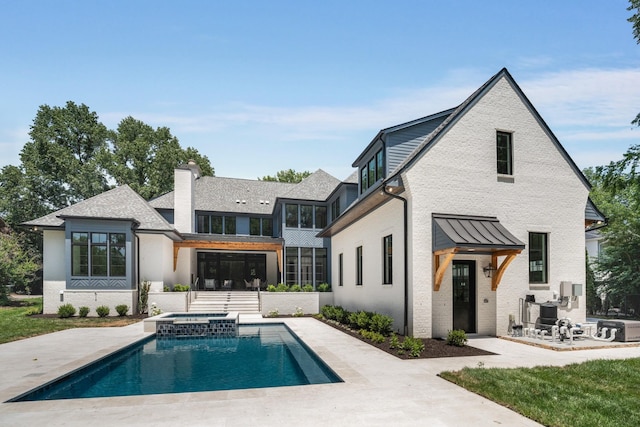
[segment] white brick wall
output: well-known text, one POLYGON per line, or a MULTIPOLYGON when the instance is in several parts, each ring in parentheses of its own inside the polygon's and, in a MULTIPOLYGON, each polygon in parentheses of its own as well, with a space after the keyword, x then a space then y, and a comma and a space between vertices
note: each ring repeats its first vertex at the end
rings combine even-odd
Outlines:
MULTIPOLYGON (((518 317, 519 299, 533 293, 538 301, 548 300, 563 280, 584 284, 584 212, 588 191, 552 141, 506 80, 502 79, 487 93, 428 151, 403 175, 406 192, 402 195, 409 199, 409 328, 412 335, 426 337, 445 335, 452 327, 451 267, 447 270, 439 292, 433 292, 432 213, 490 216, 496 216, 506 228, 528 246, 528 232, 549 232, 549 283, 545 286, 530 286, 528 279, 528 256, 526 248, 509 266, 497 291, 491 291, 490 282, 482 273, 482 267, 490 262, 490 255, 465 257, 476 260, 477 275, 477 326, 479 334, 506 335, 510 313, 518 317), (496 130, 513 132, 515 183, 498 182, 496 170, 496 130)), ((332 279, 334 284, 335 302, 348 308, 388 309, 395 320, 402 319, 401 264, 402 208, 400 202, 395 201, 378 209, 332 238, 332 279), (379 274, 381 238, 390 228, 394 235, 394 277, 393 289, 386 289, 379 284, 379 274), (362 244, 364 248, 365 266, 365 286, 354 287, 355 247, 362 244), (345 289, 338 288, 338 253, 344 253, 345 289)), ((567 314, 577 321, 585 320, 584 297, 580 297, 567 314)))
POLYGON ((295 313, 298 306, 302 309, 303 314, 317 314, 320 308, 319 299, 319 293, 315 292, 260 292, 261 306, 261 314, 268 315, 270 311, 277 309, 280 315, 287 315, 295 313))

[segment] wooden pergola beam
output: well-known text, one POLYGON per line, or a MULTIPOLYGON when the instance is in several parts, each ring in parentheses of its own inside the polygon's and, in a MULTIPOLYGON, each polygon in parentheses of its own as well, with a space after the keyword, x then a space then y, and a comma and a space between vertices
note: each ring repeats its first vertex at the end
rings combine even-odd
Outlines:
POLYGON ((281 271, 284 271, 282 262, 283 254, 283 245, 280 243, 256 242, 241 242, 219 241, 212 241, 186 240, 184 241, 174 242, 173 251, 174 253, 173 268, 174 273, 177 267, 178 254, 180 248, 191 248, 217 250, 238 251, 271 251, 276 252, 278 265, 281 271))

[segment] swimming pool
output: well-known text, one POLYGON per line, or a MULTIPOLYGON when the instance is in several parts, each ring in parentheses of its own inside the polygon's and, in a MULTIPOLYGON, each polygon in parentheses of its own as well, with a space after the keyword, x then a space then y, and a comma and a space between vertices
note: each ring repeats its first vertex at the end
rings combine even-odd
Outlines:
POLYGON ((148 338, 29 392, 10 400, 10 402, 175 393, 241 389, 341 382, 343 381, 285 325, 281 324, 266 324, 240 325, 236 337, 226 337, 148 338))

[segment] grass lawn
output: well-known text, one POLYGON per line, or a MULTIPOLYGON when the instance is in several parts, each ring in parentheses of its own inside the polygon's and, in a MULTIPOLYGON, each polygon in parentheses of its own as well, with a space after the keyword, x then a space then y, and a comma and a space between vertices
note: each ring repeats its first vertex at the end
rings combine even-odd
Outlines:
POLYGON ((467 389, 494 401, 546 426, 600 426, 640 426, 640 358, 624 360, 597 360, 560 367, 543 367, 510 369, 488 368, 466 368, 460 371, 441 373, 442 377, 467 389))
POLYGON ((92 317, 84 318, 74 317, 65 319, 46 317, 37 317, 29 316, 30 313, 39 313, 42 305, 42 298, 33 298, 19 301, 14 301, 12 306, 4 307, 0 307, 0 344, 26 338, 71 328, 86 327, 123 326, 129 324, 139 322, 140 318, 124 317, 108 317, 102 318, 92 317))

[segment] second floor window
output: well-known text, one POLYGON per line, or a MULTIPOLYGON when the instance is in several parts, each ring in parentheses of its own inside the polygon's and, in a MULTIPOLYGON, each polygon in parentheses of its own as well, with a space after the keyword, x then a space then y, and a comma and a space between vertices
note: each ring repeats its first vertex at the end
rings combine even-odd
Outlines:
POLYGON ((513 175, 513 150, 512 135, 511 133, 498 131, 496 139, 497 153, 497 173, 504 175, 513 175))
POLYGON ((360 192, 363 193, 376 184, 380 180, 384 178, 384 154, 382 150, 379 150, 367 163, 363 165, 360 174, 360 192))

